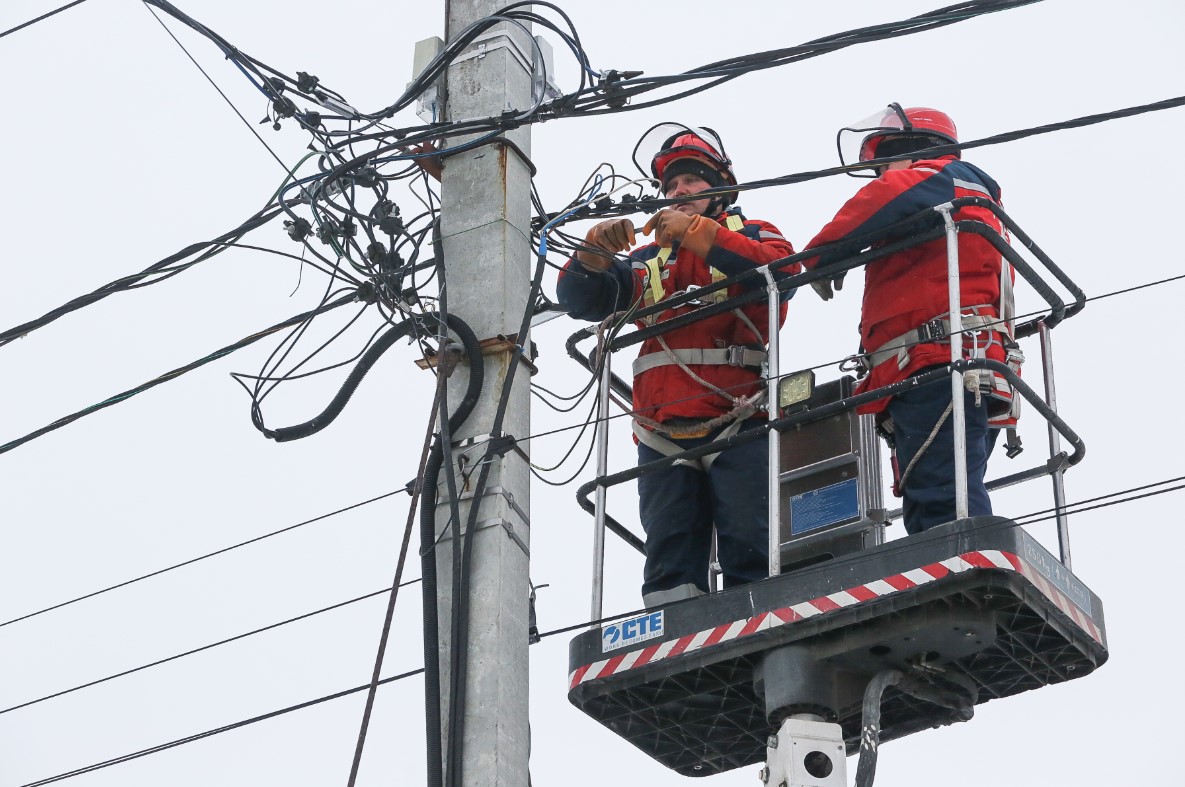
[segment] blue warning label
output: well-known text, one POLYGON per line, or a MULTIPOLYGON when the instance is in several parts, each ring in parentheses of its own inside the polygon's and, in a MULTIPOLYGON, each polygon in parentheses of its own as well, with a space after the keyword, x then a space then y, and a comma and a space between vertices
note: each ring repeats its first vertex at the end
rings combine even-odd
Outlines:
POLYGON ((792 536, 799 535, 840 522, 860 518, 857 478, 853 478, 823 488, 792 496, 790 503, 790 527, 792 536))

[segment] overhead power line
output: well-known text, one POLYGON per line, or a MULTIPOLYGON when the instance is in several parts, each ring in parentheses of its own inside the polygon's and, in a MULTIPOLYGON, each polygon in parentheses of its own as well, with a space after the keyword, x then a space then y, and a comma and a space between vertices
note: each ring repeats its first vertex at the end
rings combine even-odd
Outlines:
MULTIPOLYGON (((250 725, 256 723, 364 691, 370 687, 370 683, 273 711, 216 728, 157 745, 90 765, 21 785, 21 787, 39 787, 123 763, 250 725)), ((415 676, 423 672, 423 667, 380 680, 377 685, 384 685, 415 676)))
POLYGON ((137 583, 202 561, 297 529, 390 497, 407 491, 400 489, 377 496, 247 540, 141 575, 77 597, 0 623, 0 628, 78 603, 137 583))
POLYGON ((254 125, 247 120, 226 94, 173 33, 150 5, 147 3, 143 4, 164 30, 202 74, 260 143, 287 173, 289 168, 257 131, 254 125))
MULTIPOLYGON (((392 594, 392 588, 384 588, 366 594, 177 654, 30 700, 0 710, 1 715, 66 695, 87 688, 243 639, 385 594, 392 594)), ((1061 513, 1071 515, 1106 507, 1132 502, 1149 497, 1185 489, 1185 476, 1178 476, 1170 479, 1117 491, 1066 504, 1061 513), (1177 485, 1160 489, 1169 484, 1177 485)), ((1055 507, 1015 517, 1016 526, 1027 526, 1056 518, 1060 511, 1055 507)), ((617 619, 631 613, 622 613, 596 621, 587 621, 540 634, 541 638, 586 627, 604 620, 617 619)), ((398 583, 399 588, 421 581, 416 579, 398 583)), ((365 740, 364 732, 359 739, 365 740)), ((372 682, 371 687, 380 685, 372 682)))
MULTIPOLYGON (((448 380, 446 352, 442 349, 436 392, 427 427, 416 478, 412 485, 412 498, 391 588, 388 592, 388 602, 381 631, 370 685, 367 695, 354 755, 348 780, 348 787, 354 787, 362 758, 380 674, 382 669, 398 596, 397 590, 404 585, 401 581, 420 498, 424 489, 426 469, 429 460, 431 444, 439 406, 447 406, 445 391, 448 380)), ((442 435, 447 429, 448 413, 444 412, 442 435)))
MULTIPOLYGON (((1185 475, 1150 484, 1143 485, 1067 504, 1061 509, 1062 513, 1075 514, 1106 507, 1132 502, 1142 499, 1185 489, 1185 479, 1185 475), (1129 494, 1131 496, 1107 502, 1096 502, 1118 497, 1129 494), (1178 484, 1164 489, 1153 489, 1167 484, 1178 484), (1088 503, 1097 503, 1094 505, 1084 505, 1088 503), (1136 492, 1144 492, 1141 494, 1132 494, 1136 492)), ((644 608, 638 610, 623 612, 593 620, 578 623, 543 632, 538 635, 541 639, 633 616, 646 612, 644 608)), ((1059 509, 1053 508, 1014 518, 1011 527, 1021 527, 1056 518, 1059 509), (1043 514, 1050 514, 1039 518, 1032 518, 1043 514)), ((909 543, 907 537, 891 543, 902 549, 909 543)), ((891 550, 887 550, 881 554, 888 554, 891 550)))
POLYGON ((245 234, 265 224, 283 212, 283 206, 261 211, 236 228, 212 240, 190 244, 181 250, 150 265, 140 272, 123 276, 102 286, 90 293, 77 297, 37 318, 0 332, 0 347, 9 343, 51 323, 65 315, 101 300, 115 293, 158 283, 221 252, 245 234), (194 260, 184 263, 180 262, 202 250, 207 250, 194 260))
POLYGON ((177 378, 186 373, 252 344, 285 328, 300 324, 313 317, 357 300, 357 292, 352 292, 333 301, 279 323, 211 353, 198 360, 174 369, 146 382, 55 421, 28 434, 0 446, 0 455, 41 436, 58 429, 95 412, 126 400, 161 384, 177 378))
MULTIPOLYGON (((1 715, 37 704, 157 666, 190 656, 284 626, 385 594, 393 592, 389 587, 258 628, 196 648, 113 674, 14 705, 0 710, 1 715)), ((399 587, 413 584, 421 580, 417 579, 402 583, 399 587)))
MULTIPOLYGON (((603 421, 609 421, 641 414, 641 411, 628 410, 605 416, 599 419, 591 416, 580 422, 559 427, 517 438, 518 444, 575 430, 585 430, 589 425, 603 421)), ((1086 302, 1096 301, 1185 280, 1185 273, 1104 293, 1086 298, 1086 302)), ((797 369, 781 374, 781 379, 807 371, 816 371, 837 365, 849 359, 849 355, 815 364, 804 369, 797 369)), ((649 406, 653 409, 705 397, 714 396, 713 392, 707 391, 649 406)), ((1017 321, 1040 315, 1046 310, 1041 310, 1014 316, 1017 321)), ((749 386, 751 382, 721 389, 727 392, 749 386)), ((904 343, 904 347, 913 346, 904 343)), ((918 345, 920 340, 913 342, 918 345)))
POLYGON ((2 38, 37 23, 47 19, 86 1, 87 0, 74 0, 74 1, 14 27, 0 33, 0 38, 2 38))

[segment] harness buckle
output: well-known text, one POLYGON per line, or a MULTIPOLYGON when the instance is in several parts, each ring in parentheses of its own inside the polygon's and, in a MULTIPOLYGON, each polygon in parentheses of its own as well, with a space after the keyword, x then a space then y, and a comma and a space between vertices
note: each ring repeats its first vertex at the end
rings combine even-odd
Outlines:
POLYGON ((746 366, 745 361, 745 353, 747 348, 742 346, 733 345, 726 348, 727 356, 727 363, 731 366, 742 367, 746 366))
POLYGON ((842 360, 839 365, 840 372, 856 372, 861 379, 872 369, 871 362, 867 355, 861 354, 855 354, 847 357, 842 360))
MULTIPOLYGON (((701 287, 690 283, 684 290, 676 295, 690 294, 701 287)), ((704 302, 698 298, 693 298, 686 301, 686 305, 699 306, 704 305, 704 302)))
POLYGON ((917 330, 918 339, 923 342, 940 340, 948 337, 948 330, 943 319, 939 318, 934 318, 922 324, 917 330))

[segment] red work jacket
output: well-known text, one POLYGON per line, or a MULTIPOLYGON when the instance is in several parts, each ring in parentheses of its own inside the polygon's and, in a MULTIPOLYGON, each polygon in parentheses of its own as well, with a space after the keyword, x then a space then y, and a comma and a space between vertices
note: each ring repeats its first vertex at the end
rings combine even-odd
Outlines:
MULTIPOLYGON (((744 219, 735 208, 716 218, 721 226, 706 257, 701 257, 677 245, 660 265, 661 248, 653 243, 639 247, 629 254, 629 264, 618 260, 605 274, 589 274, 576 260, 569 261, 559 279, 557 293, 561 305, 575 318, 598 320, 637 303, 640 308, 654 296, 652 271, 658 270, 662 301, 693 286, 703 287, 713 282, 713 268, 727 277, 794 254, 790 243, 768 222, 744 219)), ((663 423, 673 418, 712 418, 733 410, 733 401, 707 388, 677 365, 671 364, 643 371, 634 378, 633 407, 643 416, 663 423)), ((740 308, 751 327, 733 311, 723 312, 661 335, 670 349, 725 349, 733 346, 760 349, 768 342, 768 302, 763 299, 740 308)), ((750 396, 761 390, 759 367, 692 364, 688 368, 704 382, 735 397, 750 396)), ((644 340, 638 358, 664 352, 657 338, 644 340)), ((661 322, 693 310, 695 306, 683 305, 662 312, 656 319, 661 322)), ((746 287, 764 287, 764 278, 745 285, 734 284, 726 289, 730 297, 746 292, 746 287)), ((785 321, 786 302, 780 303, 779 326, 785 321)), ((798 264, 787 267, 787 275, 799 271, 798 264)))
MULTIPOLYGON (((938 159, 917 161, 907 169, 888 171, 862 188, 808 244, 806 250, 876 232, 896 222, 959 197, 976 196, 1000 202, 1000 187, 983 171, 950 155, 938 159)), ((859 330, 862 350, 870 353, 934 318, 949 314, 947 239, 940 237, 868 263, 865 269, 865 290, 859 330)), ((1012 271, 996 248, 981 235, 961 231, 958 236, 961 306, 965 315, 970 307, 981 307, 978 313, 998 318, 1003 307, 1010 311, 1012 271)), ((922 343, 911 348, 903 366, 894 359, 877 365, 857 386, 857 393, 901 381, 921 369, 950 362, 950 345, 943 343, 922 343)), ((996 216, 986 208, 964 207, 954 213, 954 220, 976 219, 1006 238, 1005 232, 996 216)), ((809 270, 849 256, 863 249, 844 245, 805 262, 809 270)), ((985 357, 1005 362, 1007 356, 999 331, 983 337, 985 357)), ((881 412, 888 404, 887 398, 860 408, 860 412, 881 412)), ((892 236, 875 242, 873 247, 902 239, 892 236)), ((964 336, 964 350, 971 348, 972 340, 964 336)), ((1012 393, 1000 391, 999 397, 1010 399, 1012 393)))

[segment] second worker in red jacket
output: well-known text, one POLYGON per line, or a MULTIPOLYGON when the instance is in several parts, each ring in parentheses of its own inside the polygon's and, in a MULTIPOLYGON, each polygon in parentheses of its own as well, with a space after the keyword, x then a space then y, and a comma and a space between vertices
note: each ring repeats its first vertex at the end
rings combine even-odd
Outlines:
MULTIPOLYGON (((611 219, 595 225, 586 235, 587 250, 578 252, 561 273, 556 291, 561 305, 576 319, 595 320, 659 303, 669 297, 792 255, 791 245, 771 223, 745 218, 734 204, 736 191, 686 201, 655 214, 642 230, 656 239, 618 258, 635 244, 635 232, 631 219, 611 219)), ((707 593, 712 527, 717 529, 718 558, 726 588, 763 578, 768 575, 767 444, 761 439, 692 461, 684 462, 639 477, 640 518, 646 534, 646 563, 642 597, 649 607, 707 593)), ((768 312, 763 299, 646 339, 634 364, 633 404, 640 465, 760 425, 768 312)), ((718 136, 710 130, 681 127, 663 141, 651 162, 651 172, 668 199, 678 199, 738 183, 718 136)), ((684 303, 638 324, 651 326, 695 309, 684 303)), ((723 300, 764 284, 756 278, 751 285, 734 285, 707 298, 723 300)), ((782 302, 779 324, 784 321, 786 306, 782 302)))
MULTIPOLYGON (((878 158, 903 157, 878 168, 876 177, 851 198, 805 248, 830 247, 819 256, 805 261, 807 269, 823 268, 869 247, 881 246, 943 223, 935 208, 960 197, 978 197, 999 204, 1000 188, 990 176, 955 153, 931 156, 922 151, 959 141, 953 120, 941 111, 892 105, 875 116, 840 132, 841 159, 846 164, 878 158), (931 216, 900 230, 892 228, 907 218, 927 215, 931 216), (845 138, 855 144, 846 156, 845 138)), ((942 236, 871 261, 865 269, 865 289, 859 331, 866 375, 856 389, 859 393, 895 383, 951 362, 947 242, 942 236)), ((865 405, 858 412, 875 413, 895 449, 906 530, 912 534, 956 519, 951 385, 944 380, 865 405)), ((1011 336, 1013 270, 987 238, 961 231, 957 240, 960 300, 964 357, 982 357, 1010 363, 1018 370, 1022 357, 1011 336)), ((999 428, 1014 426, 1017 413, 1013 390, 1001 376, 986 373, 965 375, 969 516, 993 513, 983 477, 999 428)), ((954 220, 974 219, 1006 238, 1000 220, 987 208, 966 205, 953 212, 954 220)), ((812 284, 825 301, 832 297, 832 280, 812 284)))

